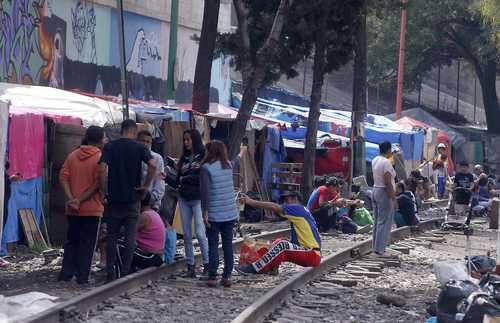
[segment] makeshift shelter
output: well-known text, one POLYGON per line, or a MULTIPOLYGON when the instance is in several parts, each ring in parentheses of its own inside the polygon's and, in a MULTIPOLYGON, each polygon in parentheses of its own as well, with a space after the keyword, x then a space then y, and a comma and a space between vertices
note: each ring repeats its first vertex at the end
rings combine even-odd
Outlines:
MULTIPOLYGON (((414 109, 403 110, 401 114, 404 117, 410 117, 414 119, 425 123, 437 129, 439 129, 447 133, 449 137, 451 145, 453 148, 453 160, 459 161, 466 160, 466 156, 462 148, 466 141, 465 137, 457 131, 452 128, 444 122, 435 117, 428 112, 420 108, 412 108, 414 109)), ((394 120, 396 118, 395 114, 391 114, 386 116, 388 118, 394 120)))

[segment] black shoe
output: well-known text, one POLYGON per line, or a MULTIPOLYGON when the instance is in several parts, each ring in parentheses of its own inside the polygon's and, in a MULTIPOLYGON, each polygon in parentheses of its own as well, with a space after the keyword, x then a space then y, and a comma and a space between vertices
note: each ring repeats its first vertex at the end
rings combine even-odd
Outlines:
POLYGON ((181 276, 184 278, 196 278, 197 276, 196 277, 195 265, 187 265, 187 270, 185 274, 181 276))
POLYGON ((72 278, 74 277, 70 277, 65 275, 61 272, 58 276, 58 277, 57 281, 62 282, 68 282, 72 281, 72 278))

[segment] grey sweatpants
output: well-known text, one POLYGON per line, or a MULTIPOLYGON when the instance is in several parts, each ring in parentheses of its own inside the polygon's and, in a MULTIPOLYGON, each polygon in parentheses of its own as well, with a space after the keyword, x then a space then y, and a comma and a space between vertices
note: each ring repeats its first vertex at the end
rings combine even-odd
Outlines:
POLYGON ((374 226, 373 233, 373 242, 372 246, 374 251, 380 254, 384 253, 389 240, 395 209, 394 200, 390 198, 385 189, 376 187, 373 191, 374 226))

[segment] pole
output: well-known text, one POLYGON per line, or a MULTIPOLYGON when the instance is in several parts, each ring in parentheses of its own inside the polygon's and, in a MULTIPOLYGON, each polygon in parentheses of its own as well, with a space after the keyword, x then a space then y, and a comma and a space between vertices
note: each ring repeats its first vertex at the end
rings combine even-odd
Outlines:
POLYGON ((456 113, 458 116, 459 112, 459 108, 460 86, 460 69, 461 67, 460 60, 457 60, 457 83, 456 100, 456 113))
POLYGON ((400 119, 403 103, 403 98, 404 76, 404 66, 405 52, 406 40, 407 18, 407 12, 408 0, 402 0, 402 6, 403 4, 401 15, 400 38, 399 60, 398 67, 397 89, 396 106, 396 119, 400 119))
POLYGON ((126 64, 125 41, 124 30, 124 19, 123 0, 117 0, 117 5, 119 12, 119 26, 120 48, 120 55, 121 77, 121 84, 123 116, 123 120, 129 119, 128 89, 127 75, 126 64))
POLYGON ((169 44, 168 65, 167 88, 167 96, 168 104, 175 104, 175 90, 174 73, 176 62, 177 40, 178 19, 179 7, 179 0, 172 0, 171 5, 171 14, 170 29, 169 44))
POLYGON ((367 109, 367 48, 366 25, 366 0, 365 2, 356 35, 354 51, 354 66, 353 89, 352 119, 351 136, 351 164, 349 178, 349 188, 351 188, 352 179, 366 174, 366 165, 364 129, 364 121, 367 109))
POLYGON ((474 78, 474 122, 476 122, 476 116, 477 100, 477 78, 474 78))
POLYGON ((441 76, 441 63, 439 63, 438 68, 438 76, 437 93, 437 111, 441 110, 440 109, 440 94, 441 76))
POLYGON ((306 95, 305 90, 306 92, 306 83, 307 67, 307 58, 305 58, 304 61, 303 77, 302 92, 302 93, 304 97, 306 95))

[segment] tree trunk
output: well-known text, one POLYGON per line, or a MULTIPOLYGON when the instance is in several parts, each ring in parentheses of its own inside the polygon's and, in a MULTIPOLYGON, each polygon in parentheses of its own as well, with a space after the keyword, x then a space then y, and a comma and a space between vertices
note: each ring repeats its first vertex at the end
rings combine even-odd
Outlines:
POLYGON ((195 71, 192 102, 193 110, 203 113, 209 112, 209 99, 212 63, 214 56, 214 52, 217 33, 218 20, 220 5, 220 0, 205 0, 203 20, 195 71))
POLYGON ((263 77, 264 73, 262 69, 259 68, 259 70, 255 71, 250 79, 246 83, 242 97, 241 105, 238 111, 236 119, 232 124, 230 129, 228 153, 231 159, 232 159, 238 154, 242 140, 245 134, 247 123, 251 117, 252 111, 257 101, 259 91, 262 85, 263 77))
MULTIPOLYGON (((234 158, 240 149, 241 142, 244 136, 246 129, 246 125, 251 116, 253 108, 257 100, 258 92, 263 85, 266 71, 267 57, 274 55, 278 49, 277 45, 281 36, 283 27, 286 17, 286 15, 294 0, 281 0, 274 19, 273 24, 264 44, 257 52, 256 62, 253 65, 248 56, 246 62, 242 62, 244 67, 242 71, 244 88, 242 100, 235 122, 232 124, 229 136, 230 140, 228 149, 230 158, 234 158)), ((248 19, 246 9, 243 0, 233 0, 234 6, 238 17, 239 31, 244 50, 250 51, 250 41, 248 19)))
POLYGON ((351 169, 349 181, 351 183, 353 177, 364 175, 366 171, 365 140, 364 137, 363 124, 367 110, 367 52, 366 15, 363 10, 356 35, 354 50, 355 57, 354 58, 353 95, 352 113, 351 152, 351 169))
POLYGON ((476 73, 478 77, 481 87, 483 98, 483 102, 485 110, 488 131, 489 133, 499 135, 500 133, 500 108, 496 91, 496 76, 497 64, 495 60, 489 60, 485 65, 482 72, 476 73))
POLYGON ((320 115, 320 109, 322 94, 322 89, 324 81, 326 58, 326 33, 328 12, 326 9, 318 22, 318 30, 315 41, 315 49, 313 67, 313 77, 310 100, 310 105, 308 119, 304 155, 303 179, 302 188, 303 200, 307 201, 313 189, 317 142, 318 123, 320 115))

